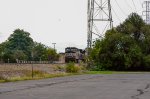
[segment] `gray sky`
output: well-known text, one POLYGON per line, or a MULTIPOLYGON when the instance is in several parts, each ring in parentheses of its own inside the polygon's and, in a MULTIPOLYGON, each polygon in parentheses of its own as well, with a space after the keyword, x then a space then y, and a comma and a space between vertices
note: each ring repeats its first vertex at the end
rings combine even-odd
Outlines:
MULTIPOLYGON (((87 1, 89 0, 0 0, 0 42, 1 42, 5 41, 14 30, 18 28, 23 29, 31 33, 31 37, 35 40, 34 41, 40 42, 49 46, 53 47, 52 43, 57 42, 56 47, 59 53, 60 52, 64 51, 64 48, 68 46, 75 46, 81 48, 85 48, 87 43, 87 1)), ((135 5, 135 8, 132 1, 132 0, 116 0, 111 0, 113 11, 115 9, 115 13, 112 11, 113 16, 114 26, 118 25, 121 22, 132 12, 133 12, 137 11, 141 16, 143 9, 141 3, 145 0, 133 0, 134 1, 135 5), (120 6, 120 9, 118 6, 116 2, 117 1, 120 6), (115 14, 116 13, 117 17, 115 14)))

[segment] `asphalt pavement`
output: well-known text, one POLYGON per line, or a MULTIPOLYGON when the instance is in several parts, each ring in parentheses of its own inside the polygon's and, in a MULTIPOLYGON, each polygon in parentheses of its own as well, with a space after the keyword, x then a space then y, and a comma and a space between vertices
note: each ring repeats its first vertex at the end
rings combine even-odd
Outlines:
POLYGON ((1 83, 0 86, 0 99, 150 99, 150 73, 140 73, 134 74, 136 73, 132 74, 110 74, 90 75, 84 75, 72 76, 55 78, 49 79, 25 81, 15 82, 5 83, 1 83))

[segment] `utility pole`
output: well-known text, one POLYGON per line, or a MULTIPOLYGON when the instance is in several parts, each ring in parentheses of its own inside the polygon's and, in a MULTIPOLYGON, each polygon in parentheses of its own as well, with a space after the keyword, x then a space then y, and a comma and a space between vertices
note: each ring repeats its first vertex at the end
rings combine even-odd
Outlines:
POLYGON ((93 34, 99 37, 100 38, 104 37, 102 36, 102 32, 99 31, 103 31, 104 32, 100 26, 97 24, 102 23, 103 27, 105 24, 103 23, 107 23, 105 27, 105 31, 107 26, 108 29, 108 25, 110 29, 111 27, 112 29, 113 25, 111 10, 111 5, 110 0, 88 0, 88 13, 87 11, 88 17, 88 28, 87 32, 88 30, 87 37, 87 54, 89 55, 90 52, 89 49, 92 48, 93 36, 93 34))
POLYGON ((150 24, 150 1, 144 1, 143 5, 143 9, 144 7, 145 9, 143 12, 143 16, 145 16, 145 22, 148 24, 150 24))
POLYGON ((52 43, 54 45, 54 49, 56 52, 55 47, 56 43, 52 43))
MULTIPOLYGON (((111 10, 111 5, 110 0, 88 0, 88 9, 87 13, 88 17, 87 20, 88 18, 87 23, 88 23, 87 28, 88 29, 87 32, 87 55, 89 58, 89 54, 90 56, 93 41, 94 35, 98 37, 96 38, 103 38, 103 33, 107 30, 105 29, 109 27, 109 29, 113 27, 113 24, 111 10)), ((87 62, 87 66, 89 69, 92 65, 91 59, 90 61, 88 58, 87 62)))

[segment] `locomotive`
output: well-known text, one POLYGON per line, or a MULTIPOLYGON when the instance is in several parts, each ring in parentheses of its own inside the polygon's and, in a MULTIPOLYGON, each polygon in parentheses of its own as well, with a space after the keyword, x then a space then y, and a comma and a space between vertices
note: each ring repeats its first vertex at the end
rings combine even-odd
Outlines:
POLYGON ((66 48, 65 49, 65 61, 66 63, 71 62, 80 63, 78 62, 83 61, 84 63, 85 59, 85 50, 79 49, 75 47, 68 47, 66 48))

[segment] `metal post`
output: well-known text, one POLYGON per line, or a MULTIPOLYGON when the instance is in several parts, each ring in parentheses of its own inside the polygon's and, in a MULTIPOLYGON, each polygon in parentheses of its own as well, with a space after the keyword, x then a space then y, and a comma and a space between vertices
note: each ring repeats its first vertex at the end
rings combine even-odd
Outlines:
POLYGON ((9 62, 9 57, 8 59, 8 64, 9 62))
MULTIPOLYGON (((88 0, 88 7, 87 16, 88 16, 87 20, 88 18, 87 23, 88 23, 87 26, 88 27, 87 30, 88 28, 87 33, 87 57, 89 57, 91 48, 92 48, 93 38, 93 34, 97 36, 97 38, 101 39, 102 37, 103 39, 103 33, 106 32, 106 28, 108 28, 108 25, 110 30, 113 26, 112 16, 111 9, 111 5, 110 0, 88 0), (103 25, 104 27, 104 29, 100 27, 99 26, 99 25, 103 25)), ((91 64, 90 60, 88 60, 88 64, 90 65, 91 64)))
POLYGON ((54 49, 56 52, 55 47, 56 43, 52 43, 54 45, 54 49))
POLYGON ((32 70, 32 80, 34 76, 34 72, 33 63, 34 59, 33 56, 34 58, 33 50, 31 54, 32 58, 31 64, 32 70))
MULTIPOLYGON (((113 26, 112 16, 111 9, 111 5, 110 0, 88 0, 88 7, 87 16, 88 16, 87 20, 88 18, 87 22, 88 20, 87 24, 88 22, 87 28, 88 26, 87 35, 87 49, 88 51, 91 47, 92 49, 93 36, 92 36, 93 34, 97 36, 99 37, 97 38, 101 38, 103 37, 101 32, 99 31, 101 27, 100 27, 96 24, 99 23, 97 24, 101 23, 104 25, 106 25, 102 23, 106 22, 109 22, 109 28, 112 28, 113 26)), ((104 29, 106 32, 106 28, 108 24, 108 23, 107 23, 105 28, 104 29)), ((89 51, 86 53, 89 54, 89 51)))
POLYGON ((148 24, 150 24, 150 1, 144 1, 143 5, 143 9, 145 4, 145 10, 143 12, 143 16, 145 16, 145 22, 148 24))
POLYGON ((31 63, 32 65, 32 80, 34 76, 33 66, 33 63, 31 63))

